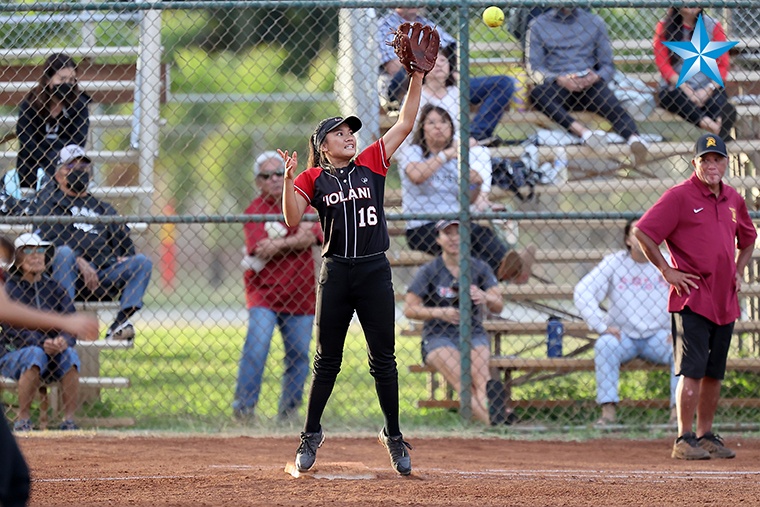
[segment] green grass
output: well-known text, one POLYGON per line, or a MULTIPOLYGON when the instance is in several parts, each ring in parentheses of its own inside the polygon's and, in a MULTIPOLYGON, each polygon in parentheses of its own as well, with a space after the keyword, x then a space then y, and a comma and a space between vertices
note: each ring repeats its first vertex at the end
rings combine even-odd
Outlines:
MULTIPOLYGON (((127 351, 104 351, 101 355, 101 373, 106 376, 125 376, 131 379, 131 388, 119 390, 102 390, 100 402, 86 408, 84 415, 91 417, 134 417, 137 429, 183 431, 222 431, 241 427, 232 418, 231 408, 239 355, 245 332, 244 326, 168 326, 140 331, 139 346, 127 351)), ((357 326, 352 326, 346 342, 342 371, 323 418, 325 427, 333 431, 371 430, 380 427, 382 420, 372 378, 369 374, 364 339, 357 326)), ((515 388, 512 395, 517 399, 574 399, 579 401, 567 408, 535 409, 519 412, 524 421, 556 427, 589 424, 599 416, 594 402, 595 390, 593 372, 582 372, 538 382, 530 382, 515 388)), ((419 338, 399 338, 397 345, 402 425, 415 431, 443 431, 477 429, 477 425, 463 424, 457 413, 440 409, 418 409, 417 400, 427 397, 426 376, 408 373, 407 367, 420 361, 419 338)), ((255 425, 258 430, 271 432, 290 431, 301 424, 301 418, 290 425, 278 425, 274 420, 280 388, 282 348, 280 335, 276 334, 272 343, 255 425)), ((667 375, 663 372, 652 373, 632 372, 622 374, 621 397, 631 399, 667 398, 667 375)), ((732 397, 752 397, 758 390, 758 377, 750 375, 729 376, 723 394, 732 397)), ((628 424, 663 424, 667 419, 667 411, 622 408, 619 415, 628 424)), ((757 410, 719 411, 718 421, 751 422, 757 419, 757 410)))
MULTIPOLYGON (((85 407, 80 417, 135 418, 134 430, 220 432, 245 430, 265 434, 297 431, 301 427, 304 411, 291 424, 279 424, 274 420, 280 388, 282 348, 280 335, 276 334, 272 343, 256 420, 251 426, 233 421, 231 409, 239 356, 245 332, 245 325, 207 326, 173 325, 167 323, 152 329, 141 329, 136 348, 125 351, 103 351, 101 355, 101 375, 106 376, 124 376, 131 379, 131 387, 118 390, 102 389, 100 401, 85 407)), ((364 338, 357 326, 352 326, 346 341, 343 366, 335 389, 323 417, 323 425, 332 432, 375 431, 383 424, 372 379, 369 373, 364 338)), ((564 408, 535 408, 517 411, 524 423, 548 427, 550 435, 572 426, 571 438, 599 435, 599 431, 584 429, 598 417, 598 409, 594 403, 595 387, 593 372, 581 372, 555 378, 526 383, 513 389, 514 399, 573 399, 577 402, 564 408)), ((419 338, 403 337, 397 340, 397 358, 399 369, 401 422, 405 431, 420 433, 487 433, 498 436, 522 434, 525 430, 509 428, 484 428, 478 424, 464 423, 455 411, 417 408, 417 401, 427 396, 426 375, 408 373, 408 365, 420 363, 419 338)), ((625 399, 667 398, 668 393, 667 373, 624 372, 621 377, 621 397, 625 399)), ((629 408, 619 409, 619 419, 626 424, 631 435, 640 437, 646 425, 665 423, 669 414, 664 410, 629 408)), ((724 383, 723 396, 727 398, 754 398, 760 389, 757 374, 730 374, 724 383)), ((754 424, 760 415, 757 409, 719 409, 716 419, 717 424, 754 424)), ((523 337, 510 337, 510 344, 503 344, 507 351, 524 347, 523 337)), ((15 394, 5 393, 4 402, 14 405, 15 394)))

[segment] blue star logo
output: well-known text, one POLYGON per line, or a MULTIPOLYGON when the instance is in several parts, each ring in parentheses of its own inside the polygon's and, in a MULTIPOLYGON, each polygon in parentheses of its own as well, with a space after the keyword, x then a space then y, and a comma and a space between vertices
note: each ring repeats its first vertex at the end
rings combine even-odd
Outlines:
POLYGON ((663 42, 665 46, 684 59, 677 87, 700 71, 722 87, 724 84, 717 66, 716 59, 728 51, 739 42, 718 42, 710 41, 701 14, 700 14, 697 21, 691 42, 663 42))

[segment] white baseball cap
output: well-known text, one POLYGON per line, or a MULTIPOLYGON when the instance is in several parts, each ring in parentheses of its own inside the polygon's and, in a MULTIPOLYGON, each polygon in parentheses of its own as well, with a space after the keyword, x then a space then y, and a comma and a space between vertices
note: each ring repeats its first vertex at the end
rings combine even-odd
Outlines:
POLYGON ((51 243, 43 240, 37 234, 31 233, 23 233, 16 238, 14 242, 14 248, 18 249, 24 246, 50 246, 51 243))
POLYGON ((279 163, 279 165, 284 171, 285 167, 284 162, 282 158, 277 151, 265 151, 257 156, 254 163, 253 170, 255 176, 259 174, 262 165, 266 162, 271 159, 276 159, 279 163))
POLYGON ((74 144, 70 144, 61 149, 59 156, 60 159, 59 164, 64 165, 78 159, 84 160, 85 162, 89 163, 93 162, 86 154, 85 150, 81 146, 74 144))

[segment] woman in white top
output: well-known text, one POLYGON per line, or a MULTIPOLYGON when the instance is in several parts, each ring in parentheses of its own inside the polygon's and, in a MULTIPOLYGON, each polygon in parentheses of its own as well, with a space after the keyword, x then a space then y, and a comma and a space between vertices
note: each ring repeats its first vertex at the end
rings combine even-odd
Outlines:
POLYGON ((671 365, 670 390, 671 407, 674 407, 677 378, 674 374, 670 315, 667 310, 668 292, 669 286, 655 266, 648 261, 632 231, 635 221, 629 220, 624 228, 624 241, 627 249, 608 255, 576 285, 574 293, 575 305, 589 328, 600 335, 595 344, 595 366, 597 386, 597 401, 602 407, 602 416, 596 424, 609 424, 615 422, 620 366, 624 363, 638 357, 657 364, 671 365), (605 312, 600 305, 606 299, 608 308, 605 312))
MULTIPOLYGON (((447 111, 438 106, 429 104, 422 108, 411 144, 403 145, 396 154, 402 183, 402 212, 411 214, 454 213, 459 212, 459 172, 457 163, 458 149, 454 137, 453 120, 447 111)), ((533 260, 533 248, 520 255, 498 238, 492 229, 473 223, 471 236, 472 254, 488 264, 500 280, 507 280, 517 283, 525 283, 529 277, 533 260)), ((437 234, 434 220, 409 220, 407 224, 406 237, 410 248, 436 255, 440 254, 440 245, 436 242, 437 234)), ((484 180, 481 174, 490 174, 490 155, 485 147, 475 146, 470 149, 470 161, 471 202, 476 204, 483 189, 484 180)))

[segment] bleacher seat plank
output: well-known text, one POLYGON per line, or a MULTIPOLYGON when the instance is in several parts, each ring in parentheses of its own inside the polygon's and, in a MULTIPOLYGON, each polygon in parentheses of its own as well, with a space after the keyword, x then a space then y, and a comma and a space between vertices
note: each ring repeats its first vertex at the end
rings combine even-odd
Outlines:
MULTIPOLYGON (((108 150, 91 150, 87 152, 88 157, 90 157, 94 163, 122 163, 126 164, 130 163, 134 163, 138 161, 139 151, 131 149, 129 150, 116 150, 112 151, 108 150)), ((17 158, 17 151, 0 151, 0 159, 10 162, 15 162, 17 158)))
MULTIPOLYGON (((94 103, 113 104, 133 103, 137 67, 136 63, 115 64, 107 63, 95 63, 85 60, 78 64, 78 81, 80 88, 84 89, 92 98, 94 103)), ((41 65, 7 65, 0 65, 0 105, 12 106, 17 107, 21 102, 28 91, 36 85, 43 70, 41 65)), ((160 97, 163 102, 166 98, 167 76, 168 71, 165 65, 161 67, 161 81, 163 90, 160 97)))
MULTIPOLYGON (((120 340, 108 341, 101 339, 94 341, 77 340, 76 348, 81 348, 86 349, 91 348, 95 348, 103 350, 123 350, 132 349, 134 346, 134 342, 130 340, 120 340)), ((86 310, 96 305, 106 305, 110 308, 114 308, 118 309, 118 302, 111 304, 110 302, 102 303, 89 303, 75 302, 75 307, 79 310, 86 310)))
MULTIPOLYGON (((133 117, 130 115, 112 115, 92 114, 89 116, 90 124, 90 128, 124 128, 132 126, 133 117)), ((15 130, 18 117, 15 115, 11 116, 8 115, 4 116, 0 116, 0 128, 11 130, 15 130)))
MULTIPOLYGON (((604 256, 613 252, 611 249, 548 249, 546 250, 537 250, 535 256, 535 261, 539 263, 554 263, 597 262, 602 260, 604 256)), ((419 266, 433 259, 433 256, 424 252, 412 250, 397 250, 388 252, 388 259, 392 267, 411 266, 419 266)))
MULTIPOLYGON (((530 283, 522 285, 504 285, 503 290, 505 297, 514 301, 530 299, 571 299, 573 295, 574 286, 569 284, 534 284, 530 283)), ((760 284, 756 283, 744 284, 740 293, 740 297, 755 297, 760 296, 760 284)))
MULTIPOLYGON (((536 187, 536 193, 548 195, 564 195, 573 194, 604 195, 624 193, 649 192, 659 194, 676 184, 682 182, 685 178, 649 178, 625 179, 613 178, 611 179, 594 179, 572 180, 559 185, 542 185, 536 187)), ((752 188, 760 185, 760 176, 743 176, 741 177, 725 177, 723 181, 737 189, 752 188)), ((512 194, 499 188, 492 191, 490 196, 494 200, 498 200, 512 194)))
MULTIPOLYGON (((511 371, 522 371, 529 373, 541 371, 551 371, 564 374, 580 371, 594 371, 594 359, 562 358, 538 358, 492 357, 488 365, 504 372, 507 383, 511 383, 511 371)), ((428 375, 428 398, 418 400, 418 408, 434 408, 455 409, 459 408, 459 402, 455 397, 450 386, 439 383, 440 374, 426 364, 415 364, 408 367, 409 373, 423 373, 428 375), (437 396, 441 389, 444 393, 442 397, 437 396)), ((580 400, 568 399, 564 400, 524 399, 508 399, 508 406, 512 408, 553 408, 577 406, 581 404, 596 405, 595 400, 580 400)), ((728 358, 726 371, 760 373, 760 358, 728 358)), ((668 409, 670 405, 668 399, 650 399, 638 400, 622 399, 618 405, 627 407, 668 409)), ((667 371, 667 365, 656 365, 637 358, 621 366, 621 371, 667 371)), ((760 408, 760 398, 722 398, 718 406, 727 407, 760 408)))
MULTIPOLYGON (((101 388, 105 389, 114 388, 112 389, 126 388, 130 386, 130 380, 125 377, 80 377, 79 382, 80 386, 95 388, 101 388)), ((0 377, 0 386, 7 388, 14 388, 17 386, 17 382, 12 379, 4 377, 0 377)))
POLYGON ((25 60, 35 58, 42 60, 53 54, 61 53, 66 54, 76 59, 87 58, 102 58, 125 57, 130 56, 137 57, 139 53, 139 48, 135 46, 73 46, 69 47, 46 48, 40 47, 10 48, 0 48, 0 59, 7 61, 10 60, 25 60))
MULTIPOLYGON (((527 322, 500 320, 484 320, 483 325, 485 330, 492 334, 499 333, 506 333, 516 335, 542 335, 546 333, 546 328, 547 324, 545 321, 527 322)), ((734 329, 734 333, 739 333, 760 332, 760 321, 752 320, 740 320, 735 323, 734 329)), ((587 325, 581 321, 568 321, 562 320, 565 334, 574 334, 590 332, 587 325)), ((413 325, 400 331, 400 336, 409 337, 419 337, 422 330, 420 323, 416 322, 413 325)))

